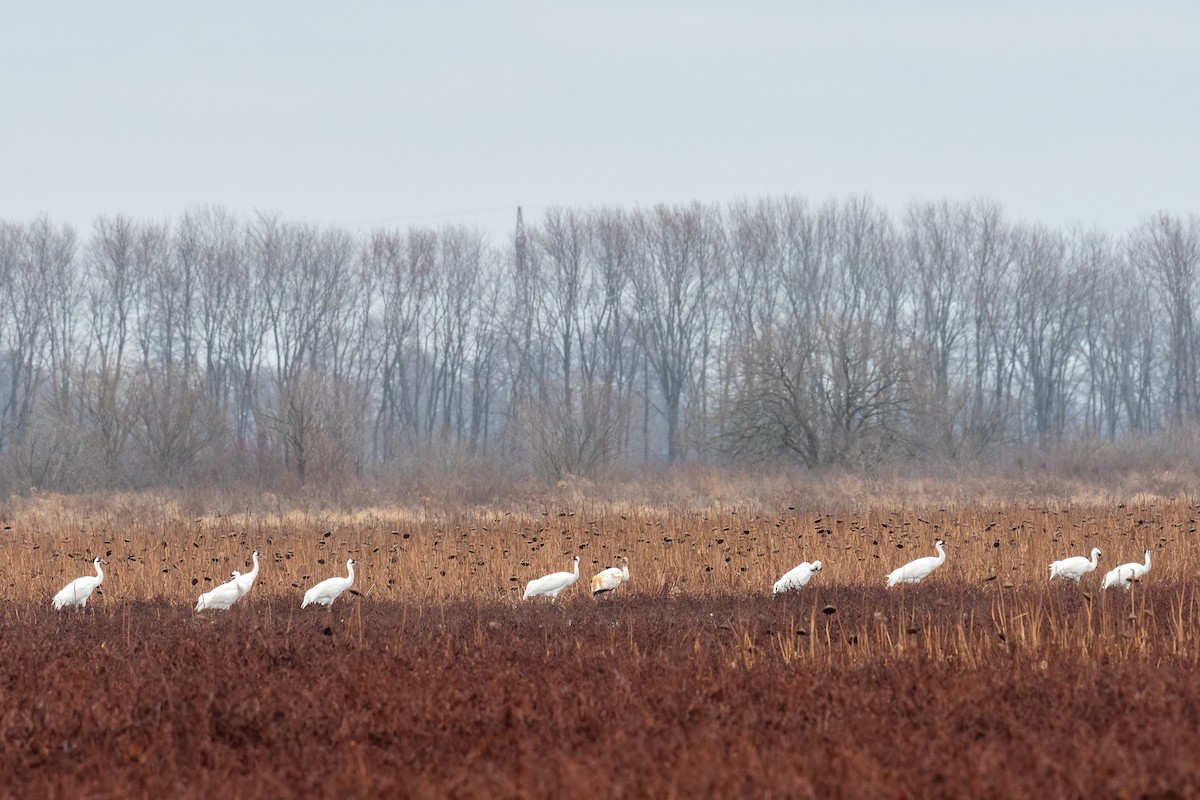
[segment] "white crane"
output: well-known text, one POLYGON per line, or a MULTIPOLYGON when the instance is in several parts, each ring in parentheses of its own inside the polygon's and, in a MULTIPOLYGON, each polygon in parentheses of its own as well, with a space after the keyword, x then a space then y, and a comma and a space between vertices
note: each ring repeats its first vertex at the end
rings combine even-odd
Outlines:
POLYGON ((246 594, 251 590, 259 572, 259 552, 255 549, 252 553, 252 558, 253 566, 252 570, 248 573, 237 576, 236 580, 240 589, 240 593, 239 597, 246 594))
POLYGON ((234 603, 243 596, 239 581, 241 577, 240 573, 234 575, 230 580, 199 596, 195 611, 202 611, 207 609, 226 610, 234 603))
POLYGON ((199 596, 195 610, 200 611, 208 609, 226 610, 247 593, 253 585, 259 570, 259 554, 256 549, 252 554, 253 568, 250 573, 243 574, 237 570, 232 571, 230 580, 199 596))
POLYGON ((1116 567, 1106 573, 1102 583, 1102 588, 1106 589, 1115 586, 1121 586, 1127 590, 1131 589, 1132 581, 1141 580, 1151 567, 1151 552, 1148 548, 1145 552, 1145 563, 1130 562, 1116 567))
POLYGON ((552 599, 552 604, 556 601, 558 594, 564 589, 572 585, 579 579, 579 556, 575 555, 573 559, 574 572, 556 572, 531 581, 527 585, 522 599, 540 595, 549 595, 552 599))
POLYGON ((814 574, 823 568, 822 562, 818 560, 811 563, 803 562, 786 573, 774 584, 773 593, 776 594, 802 588, 810 581, 814 574))
POLYGON ((349 573, 347 577, 336 576, 322 581, 312 587, 305 593, 301 607, 303 608, 313 603, 329 606, 341 593, 350 588, 354 581, 355 574, 354 570, 355 560, 349 559, 346 564, 349 573))
POLYGON ((1082 556, 1076 556, 1052 562, 1049 566, 1051 579, 1057 576, 1079 582, 1082 576, 1096 569, 1101 550, 1093 547, 1090 558, 1082 556))
POLYGON ((85 576, 74 579, 55 595, 53 599, 53 606, 57 611, 65 606, 75 606, 81 609, 86 608, 86 603, 94 589, 104 581, 104 575, 101 565, 101 559, 97 557, 92 560, 96 571, 96 576, 85 576))
POLYGON ((624 556, 618 556, 619 567, 610 567, 600 571, 591 579, 591 590, 594 597, 606 595, 611 599, 616 596, 616 592, 620 585, 630 580, 628 562, 624 556))
POLYGON ((1146 549, 1144 556, 1144 564, 1130 563, 1126 565, 1133 579, 1141 579, 1151 569, 1151 549, 1146 549))
POLYGON ((890 573, 886 585, 890 587, 900 583, 917 584, 935 570, 944 564, 945 560, 944 542, 940 538, 935 544, 938 555, 920 558, 914 560, 890 573))

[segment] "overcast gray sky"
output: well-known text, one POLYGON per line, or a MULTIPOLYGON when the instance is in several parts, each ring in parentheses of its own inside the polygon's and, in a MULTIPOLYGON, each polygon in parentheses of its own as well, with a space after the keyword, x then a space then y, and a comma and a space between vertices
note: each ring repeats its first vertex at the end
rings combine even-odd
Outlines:
POLYGON ((43 213, 87 231, 99 213, 172 220, 191 205, 219 203, 243 214, 259 209, 354 229, 462 222, 504 237, 520 203, 534 220, 549 206, 625 206, 800 194, 816 201, 864 192, 896 211, 912 200, 990 196, 1015 217, 1061 225, 1078 222, 1120 232, 1159 208, 1182 214, 1200 211, 1200 4, 1115 2, 908 2, 336 2, 233 1, 8 3, 0 17, 0 219, 27 220, 43 213))

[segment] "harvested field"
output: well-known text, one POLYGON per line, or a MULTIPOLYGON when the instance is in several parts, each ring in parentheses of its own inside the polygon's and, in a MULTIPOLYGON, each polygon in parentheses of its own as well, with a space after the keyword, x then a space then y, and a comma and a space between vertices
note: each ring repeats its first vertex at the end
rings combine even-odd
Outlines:
POLYGON ((0 770, 9 796, 210 796, 235 790, 242 796, 705 796, 805 797, 1123 796, 1200 795, 1200 593, 1193 507, 1179 502, 1119 507, 913 510, 658 511, 609 508, 415 517, 386 511, 305 519, 259 513, 209 518, 134 509, 25 509, 6 520, 0 621, 0 770), (194 613, 195 594, 242 565, 254 546, 266 557, 258 585, 228 612, 194 613), (85 612, 53 612, 48 598, 95 554, 106 556, 109 576, 85 612), (570 553, 583 555, 585 577, 556 604, 517 601, 524 580, 565 567, 570 553), (360 561, 361 582, 330 609, 298 607, 307 584, 340 571, 347 556, 360 561), (919 586, 884 589, 883 574, 911 557, 930 554, 939 534, 951 544, 946 566, 919 586), (633 581, 615 601, 592 602, 581 585, 617 551, 629 554, 633 581), (1098 591, 1102 571, 1147 549, 1156 555, 1150 576, 1129 591, 1098 591), (1085 553, 1093 544, 1105 551, 1100 568, 1078 585, 1045 579, 1049 559, 1085 553), (803 591, 772 598, 770 583, 794 563, 815 558, 827 565, 803 591))
POLYGON ((630 597, 627 601, 519 607, 470 600, 425 606, 355 598, 336 611, 301 614, 260 599, 207 619, 179 606, 141 600, 82 614, 55 614, 44 607, 7 607, 0 637, 2 769, 15 796, 202 796, 236 785, 243 796, 550 796, 585 791, 591 796, 1121 796, 1200 791, 1198 643, 1191 631, 1175 628, 1181 611, 1194 624, 1196 593, 1157 587, 1101 601, 1094 613, 1080 597, 1016 596, 1002 603, 998 591, 928 586, 903 591, 831 589, 786 599, 630 597), (1024 619, 1003 609, 1041 608, 1040 618, 1024 619))
POLYGON ((358 590, 373 600, 423 601, 471 599, 518 602, 527 579, 569 568, 571 555, 581 555, 581 573, 588 576, 611 563, 619 552, 629 557, 638 593, 702 596, 767 592, 775 580, 799 561, 822 560, 821 585, 880 586, 889 571, 911 559, 932 554, 935 538, 947 540, 948 561, 932 580, 953 584, 993 580, 1012 585, 1044 585, 1050 561, 1100 548, 1104 553, 1092 582, 1115 564, 1142 560, 1146 548, 1155 551, 1154 583, 1190 582, 1200 577, 1200 549, 1196 535, 1198 509, 1184 500, 1090 506, 954 506, 926 509, 884 505, 832 510, 814 506, 765 511, 758 507, 720 506, 698 509, 590 504, 499 510, 374 509, 353 513, 251 510, 202 515, 165 503, 126 499, 92 506, 49 501, 14 510, 4 522, 0 548, 5 560, 0 576, 0 600, 46 599, 70 579, 89 571, 93 555, 105 557, 109 569, 102 593, 125 600, 158 598, 194 604, 196 595, 227 579, 232 569, 249 570, 251 550, 259 549, 265 562, 255 591, 296 600, 316 581, 343 572, 347 557, 358 561, 358 590))

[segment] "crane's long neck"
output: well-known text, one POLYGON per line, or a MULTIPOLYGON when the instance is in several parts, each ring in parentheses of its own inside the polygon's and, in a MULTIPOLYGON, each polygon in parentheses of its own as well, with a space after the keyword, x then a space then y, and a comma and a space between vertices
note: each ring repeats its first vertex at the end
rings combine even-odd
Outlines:
POLYGON ((945 559, 945 552, 943 548, 943 544, 940 542, 935 543, 935 548, 938 554, 938 564, 940 565, 944 563, 945 559))
POLYGON ((1149 570, 1151 563, 1151 551, 1147 550, 1145 553, 1145 559, 1144 566, 1146 570, 1149 570))
POLYGON ((253 569, 247 574, 252 580, 256 578, 259 571, 259 558, 257 553, 252 554, 253 569))
POLYGON ((573 562, 573 574, 576 579, 579 575, 579 560, 575 559, 573 562))
POLYGON ((354 564, 352 560, 347 562, 348 574, 348 579, 351 584, 353 583, 355 575, 354 564))
POLYGON ((96 568, 97 585, 103 582, 104 574, 100 564, 100 560, 96 559, 94 562, 95 570, 96 568))
POLYGON ((1098 561, 1098 557, 1100 553, 1098 548, 1093 548, 1091 555, 1091 565, 1093 569, 1097 566, 1098 561))

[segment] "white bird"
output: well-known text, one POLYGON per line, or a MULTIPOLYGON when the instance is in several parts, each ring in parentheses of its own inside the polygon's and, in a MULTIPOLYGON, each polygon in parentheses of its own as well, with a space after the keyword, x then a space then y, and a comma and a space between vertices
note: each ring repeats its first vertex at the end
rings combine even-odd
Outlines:
POLYGON ((549 595, 552 599, 552 603, 556 602, 558 594, 564 589, 572 585, 579 579, 579 556, 575 555, 573 558, 574 572, 556 572, 531 581, 527 585, 522 599, 540 595, 549 595))
POLYGON ((614 597, 619 586, 630 580, 630 575, 627 560, 622 556, 618 556, 621 567, 612 567, 602 570, 591 579, 591 590, 594 597, 598 597, 606 594, 610 599, 614 597))
POLYGON ((1102 588, 1105 589, 1119 585, 1129 591, 1133 581, 1141 579, 1151 568, 1151 552, 1148 548, 1145 552, 1145 563, 1130 562, 1116 567, 1108 572, 1103 579, 1102 588))
POLYGON ((253 585, 259 571, 258 550, 252 552, 252 559, 254 566, 250 573, 243 574, 237 570, 232 571, 230 580, 199 596, 196 608, 197 612, 208 609, 226 610, 247 593, 253 585))
POLYGON ((822 561, 818 560, 811 563, 803 562, 789 571, 774 584, 773 593, 776 594, 794 589, 803 588, 811 579, 814 573, 819 571, 823 568, 822 561))
POLYGON ((349 559, 346 563, 349 574, 345 578, 338 576, 324 580, 315 585, 305 593, 301 608, 313 603, 330 606, 336 598, 353 584, 355 574, 354 570, 355 560, 349 559))
POLYGON ((70 582, 54 596, 53 603, 55 610, 61 609, 65 606, 76 606, 82 609, 86 607, 86 603, 94 589, 104 581, 104 574, 100 565, 102 560, 97 556, 93 561, 96 572, 96 576, 86 576, 80 577, 70 582))
POLYGON ((244 594, 239 583, 241 575, 235 575, 230 580, 199 596, 195 611, 202 611, 207 609, 226 610, 244 594))
POLYGON ((900 583, 917 584, 936 569, 944 564, 945 560, 944 542, 940 539, 934 544, 939 555, 920 558, 914 560, 890 573, 886 585, 890 587, 900 583))
POLYGON ((240 596, 244 595, 250 591, 259 573, 259 552, 255 549, 252 553, 253 569, 248 573, 236 576, 236 580, 240 589, 240 596))
POLYGON ((1052 562, 1049 566, 1051 579, 1058 576, 1079 582, 1083 575, 1096 569, 1101 550, 1094 547, 1091 552, 1091 557, 1076 556, 1052 562))

